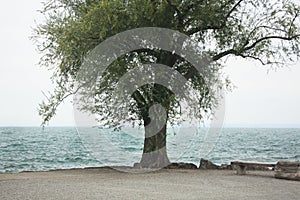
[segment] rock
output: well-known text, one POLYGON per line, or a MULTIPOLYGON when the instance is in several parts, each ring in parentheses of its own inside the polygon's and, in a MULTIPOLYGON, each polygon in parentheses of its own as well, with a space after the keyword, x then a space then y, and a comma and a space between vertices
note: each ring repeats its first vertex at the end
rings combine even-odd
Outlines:
POLYGON ((166 167, 164 168, 169 169, 197 169, 197 166, 195 164, 191 163, 185 163, 182 162, 178 163, 172 163, 166 167))
POLYGON ((218 169, 221 167, 217 165, 208 160, 202 159, 201 158, 200 163, 199 169, 218 169))
POLYGON ((137 168, 138 169, 142 168, 140 163, 134 163, 133 168, 137 168))
POLYGON ((225 170, 232 170, 233 169, 231 165, 229 164, 230 165, 226 164, 222 164, 218 169, 225 170))

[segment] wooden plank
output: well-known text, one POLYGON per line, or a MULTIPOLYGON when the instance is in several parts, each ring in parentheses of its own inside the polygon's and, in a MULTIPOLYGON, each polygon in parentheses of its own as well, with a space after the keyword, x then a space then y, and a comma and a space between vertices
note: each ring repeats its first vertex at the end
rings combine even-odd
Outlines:
POLYGON ((274 163, 270 163, 254 162, 249 162, 233 161, 235 162, 231 162, 232 167, 237 170, 237 174, 240 175, 245 175, 246 173, 247 168, 252 167, 252 169, 255 168, 261 168, 258 170, 265 170, 263 169, 267 170, 267 168, 271 167, 275 167, 276 164, 274 163))
POLYGON ((296 162, 284 161, 278 161, 276 165, 279 166, 289 166, 300 167, 300 162, 296 162))
POLYGON ((276 165, 276 163, 272 163, 264 162, 266 163, 262 162, 247 162, 235 161, 230 163, 233 165, 237 165, 252 166, 260 166, 271 167, 275 167, 276 165))

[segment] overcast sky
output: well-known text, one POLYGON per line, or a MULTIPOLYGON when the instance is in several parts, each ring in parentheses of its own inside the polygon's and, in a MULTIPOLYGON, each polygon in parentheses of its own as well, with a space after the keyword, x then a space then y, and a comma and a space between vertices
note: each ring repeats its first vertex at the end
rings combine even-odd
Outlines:
MULTIPOLYGON (((35 50, 34 43, 28 39, 32 33, 32 29, 35 25, 35 20, 42 21, 42 16, 37 12, 42 6, 39 0, 28 0, 26 1, 2 1, 0 9, 0 56, 1 60, 0 67, 0 126, 39 126, 41 123, 41 119, 38 115, 37 110, 38 105, 43 99, 42 91, 51 91, 53 87, 50 80, 51 73, 38 65, 39 55, 35 50)), ((258 126, 264 125, 283 126, 300 126, 300 91, 299 87, 300 83, 300 63, 289 68, 280 69, 275 72, 268 72, 267 68, 260 65, 238 59, 236 60, 232 59, 227 62, 225 70, 233 82, 238 87, 226 96, 226 116, 225 125, 258 126)), ((70 126, 74 125, 72 104, 68 101, 60 107, 56 117, 50 123, 51 126, 70 126)))

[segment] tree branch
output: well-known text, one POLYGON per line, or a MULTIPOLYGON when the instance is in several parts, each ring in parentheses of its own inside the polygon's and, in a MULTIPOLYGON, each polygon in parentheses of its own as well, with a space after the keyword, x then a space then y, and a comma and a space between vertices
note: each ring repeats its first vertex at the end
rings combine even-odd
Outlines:
MULTIPOLYGON (((251 45, 244 48, 239 51, 232 49, 227 50, 216 55, 211 58, 213 59, 211 60, 216 61, 226 56, 231 54, 234 55, 238 56, 242 56, 242 53, 254 48, 260 43, 267 40, 274 39, 278 39, 290 41, 299 37, 300 39, 300 34, 295 35, 290 37, 276 36, 267 36, 259 39, 255 42, 251 44, 251 45)), ((248 55, 247 57, 249 57, 248 55)))
POLYGON ((300 34, 298 34, 296 35, 287 37, 281 36, 267 36, 259 39, 249 46, 244 48, 243 51, 243 52, 251 49, 258 45, 260 43, 267 40, 274 39, 278 39, 290 41, 299 37, 300 37, 300 34))
POLYGON ((137 89, 132 95, 133 98, 136 102, 139 109, 141 109, 145 104, 146 106, 146 101, 142 95, 137 89))
POLYGON ((288 34, 290 35, 292 32, 292 27, 295 21, 299 15, 299 10, 295 15, 295 16, 292 21, 289 28, 288 34))
POLYGON ((226 18, 227 20, 234 11, 242 2, 243 1, 245 0, 239 0, 228 13, 226 16, 226 18))
POLYGON ((232 49, 228 50, 227 50, 216 55, 212 57, 213 62, 214 61, 218 61, 217 60, 221 59, 221 58, 231 54, 235 54, 238 52, 236 50, 232 49))
POLYGON ((225 18, 222 24, 220 25, 215 26, 211 25, 207 25, 203 27, 197 27, 193 28, 188 31, 187 32, 186 34, 188 35, 192 35, 200 31, 211 30, 209 29, 217 30, 221 29, 225 27, 228 19, 230 16, 236 9, 244 0, 239 0, 232 8, 227 14, 225 17, 225 18))
POLYGON ((172 4, 171 0, 167 0, 167 2, 172 9, 175 10, 178 16, 178 26, 179 30, 182 30, 183 28, 183 16, 181 12, 177 7, 176 5, 172 4))
POLYGON ((172 4, 171 0, 166 0, 167 2, 170 6, 171 7, 179 14, 181 14, 180 10, 173 4, 172 4))
POLYGON ((266 62, 261 59, 261 58, 249 55, 245 55, 242 54, 238 56, 241 56, 243 58, 250 58, 258 61, 263 65, 268 65, 272 64, 283 65, 285 64, 286 66, 286 63, 273 61, 268 61, 266 62))
POLYGON ((248 55, 245 55, 241 54, 240 56, 243 58, 250 58, 256 60, 258 60, 262 65, 266 65, 271 63, 266 63, 260 58, 248 55))

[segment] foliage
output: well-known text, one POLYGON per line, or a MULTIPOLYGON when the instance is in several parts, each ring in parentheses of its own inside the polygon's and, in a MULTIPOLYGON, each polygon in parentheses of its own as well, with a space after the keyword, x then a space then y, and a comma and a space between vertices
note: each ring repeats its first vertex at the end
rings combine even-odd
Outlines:
MULTIPOLYGON (((212 69, 218 78, 215 83, 220 87, 225 87, 229 85, 229 81, 220 74, 220 68, 226 57, 233 56, 259 61, 262 65, 282 66, 295 61, 300 57, 300 51, 299 47, 300 41, 300 5, 292 0, 197 0, 66 0, 52 0, 46 3, 42 12, 47 20, 35 29, 34 38, 38 43, 39 50, 43 53, 40 64, 54 70, 53 79, 57 86, 53 94, 44 102, 40 106, 39 112, 43 119, 43 124, 47 123, 55 114, 57 107, 64 99, 73 94, 75 78, 84 58, 93 48, 106 39, 118 33, 135 28, 144 27, 162 27, 177 30, 189 36, 197 41, 201 51, 206 52, 211 56, 214 62, 212 69)), ((191 81, 191 84, 200 96, 197 109, 202 111, 198 117, 202 118, 205 113, 209 113, 217 104, 217 98, 203 81, 203 77, 195 76, 193 67, 182 59, 169 52, 165 52, 159 49, 151 51, 140 52, 136 51, 117 59, 108 70, 109 78, 103 80, 99 88, 99 92, 95 97, 96 102, 108 102, 108 98, 102 95, 112 89, 116 81, 127 71, 138 64, 131 61, 138 57, 139 63, 147 63, 156 62, 166 64, 180 72, 184 76, 191 81)), ((155 84, 142 86, 133 96, 134 101, 131 112, 136 114, 134 120, 147 121, 148 107, 157 102, 164 104, 168 108, 170 120, 178 116, 178 100, 165 88, 155 84)), ((109 114, 104 103, 100 106, 91 109, 96 113, 109 114)), ((106 122, 116 124, 116 120, 106 122)))

